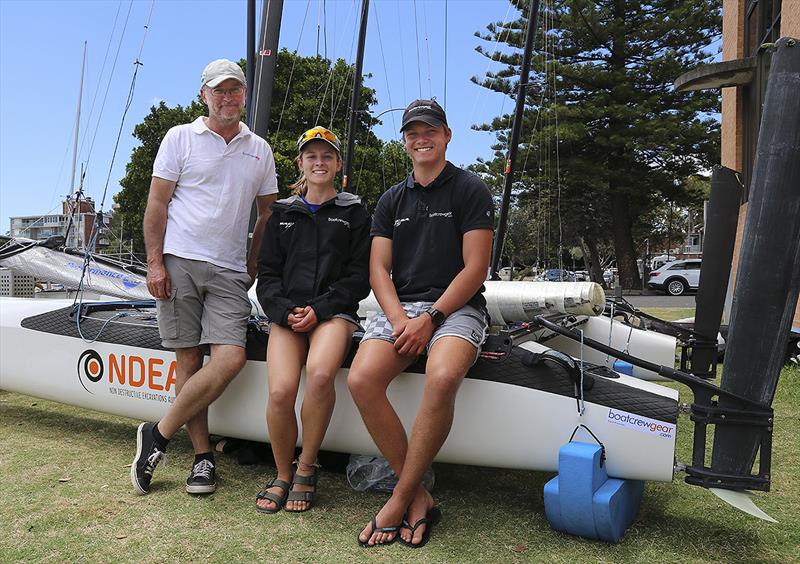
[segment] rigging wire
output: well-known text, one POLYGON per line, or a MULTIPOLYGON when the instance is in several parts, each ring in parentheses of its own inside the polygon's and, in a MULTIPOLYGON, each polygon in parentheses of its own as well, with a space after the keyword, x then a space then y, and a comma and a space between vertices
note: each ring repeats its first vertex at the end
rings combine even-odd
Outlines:
POLYGON ((323 32, 323 48, 324 58, 328 60, 327 47, 327 4, 326 0, 322 0, 322 10, 323 32))
POLYGON ((133 4, 133 0, 130 0, 127 14, 120 37, 106 88, 98 117, 98 126, 95 130, 89 148, 89 152, 86 160, 87 170, 99 128, 99 122, 102 117, 113 77, 124 37, 126 32, 129 19, 133 4))
MULTIPOLYGON (((384 76, 386 85, 389 107, 393 108, 394 106, 391 95, 391 88, 389 82, 384 49, 382 41, 382 35, 377 10, 372 10, 372 16, 375 21, 379 46, 379 51, 384 72, 384 76)), ((397 131, 394 113, 390 112, 390 116, 392 121, 393 131, 397 131)), ((402 41, 400 43, 402 46, 402 41)))
MULTIPOLYGON (((510 2, 501 24, 502 32, 496 33, 496 37, 492 51, 488 53, 488 59, 487 66, 484 72, 484 76, 488 76, 492 65, 495 61, 494 56, 497 52, 499 44, 505 34, 507 40, 511 30, 508 24, 508 20, 512 5, 510 2)), ((475 114, 479 104, 486 90, 490 88, 492 82, 500 82, 501 79, 498 77, 487 79, 488 83, 486 87, 479 90, 475 97, 469 120, 472 123, 475 119, 475 114)), ((505 101, 505 95, 502 102, 500 113, 502 114, 505 101)))
MULTIPOLYGON (((155 0, 151 0, 150 8, 144 29, 145 29, 137 56, 134 62, 134 70, 128 95, 119 128, 100 204, 100 209, 93 224, 89 240, 84 249, 83 270, 79 290, 82 299, 83 281, 92 259, 92 252, 95 250, 97 238, 100 232, 100 227, 103 222, 102 218, 104 205, 115 159, 122 133, 126 116, 132 102, 139 68, 142 64, 140 60, 152 15, 155 0)), ((80 208, 76 197, 76 204, 79 210, 80 208)))
POLYGON ((307 0, 306 8, 301 25, 297 44, 293 53, 292 63, 285 94, 279 116, 278 123, 275 135, 277 137, 281 130, 282 121, 290 92, 294 74, 295 67, 297 62, 297 55, 302 38, 309 9, 311 0, 307 0))
MULTIPOLYGON (((332 88, 335 72, 335 65, 333 61, 331 61, 331 71, 326 80, 324 90, 319 103, 319 110, 315 119, 314 124, 318 124, 321 118, 325 105, 325 101, 327 98, 328 88, 332 88)), ((343 30, 346 29, 353 13, 353 4, 351 4, 351 8, 348 14, 348 17, 343 30)), ((352 58, 353 49, 356 37, 353 33, 351 46, 350 57, 352 58)), ((349 76, 351 71, 348 69, 346 72, 346 78, 349 76)), ((332 106, 331 110, 333 113, 334 109, 332 106)))
POLYGON ((417 9, 416 0, 413 0, 414 19, 415 37, 415 43, 417 59, 417 72, 418 82, 419 98, 422 98, 422 84, 420 71, 421 65, 420 61, 419 38, 418 22, 417 13, 417 9))
MULTIPOLYGON (((404 64, 405 58, 403 46, 404 42, 402 36, 404 26, 400 25, 399 30, 400 38, 397 42, 400 52, 401 75, 403 92, 403 101, 408 99, 406 80, 405 66, 404 64)), ((400 14, 400 0, 397 0, 396 8, 397 10, 397 21, 402 22, 403 20, 400 14)))
MULTIPOLYGON (((379 51, 383 68, 387 94, 390 108, 394 107, 391 95, 391 88, 389 82, 385 56, 382 40, 378 14, 378 9, 372 11, 376 26, 379 45, 379 51)), ((385 163, 386 157, 385 146, 381 145, 381 164, 382 170, 383 192, 386 191, 386 177, 385 163)), ((391 157, 394 177, 397 177, 397 164, 393 153, 391 157)), ((389 112, 392 123, 392 131, 396 132, 397 130, 394 112, 389 112)))
POLYGON ((317 5, 317 18, 316 51, 316 57, 318 58, 320 55, 319 44, 320 46, 320 34, 321 30, 320 25, 320 7, 321 5, 320 0, 318 0, 317 5))
POLYGON ((447 81, 448 59, 448 25, 449 21, 448 16, 448 0, 444 0, 444 11, 445 15, 444 28, 444 78, 443 95, 444 109, 447 110, 447 81))
MULTIPOLYGON (((117 11, 115 15, 114 21, 107 45, 100 71, 96 88, 91 103, 88 117, 86 121, 87 125, 91 123, 99 90, 100 90, 101 80, 105 72, 106 65, 113 40, 117 27, 122 2, 120 1, 117 6, 117 11)), ((88 126, 84 132, 84 133, 78 153, 82 153, 85 145, 89 130, 88 126)), ((101 114, 97 119, 96 128, 98 128, 101 120, 102 110, 101 109, 101 114)))
POLYGON ((427 19, 427 11, 423 5, 423 19, 424 33, 425 47, 427 62, 427 79, 429 92, 428 94, 428 98, 433 99, 431 68, 430 45, 428 30, 427 19))

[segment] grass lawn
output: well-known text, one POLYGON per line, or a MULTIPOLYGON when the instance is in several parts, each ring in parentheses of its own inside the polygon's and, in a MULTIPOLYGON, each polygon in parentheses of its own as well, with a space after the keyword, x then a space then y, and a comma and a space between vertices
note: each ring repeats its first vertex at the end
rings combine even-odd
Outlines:
MULTIPOLYGON (((780 522, 774 525, 742 514, 700 488, 686 485, 681 474, 671 483, 648 483, 639 517, 619 546, 584 540, 551 531, 544 516, 542 487, 552 474, 437 464, 435 493, 445 515, 426 548, 414 551, 398 544, 366 550, 356 544, 356 534, 383 503, 385 495, 350 491, 343 474, 323 469, 320 504, 308 513, 263 515, 254 511, 254 494, 275 469, 267 466, 239 466, 232 455, 218 455, 220 488, 208 497, 190 497, 182 488, 193 455, 187 437, 181 432, 171 444, 167 467, 159 467, 151 494, 141 497, 132 494, 128 467, 135 448, 134 433, 138 422, 7 392, 0 392, 0 487, 0 561, 243 561, 340 562, 345 561, 488 562, 798 562, 800 542, 800 424, 797 406, 800 401, 800 369, 793 367, 783 371, 775 401, 776 421, 774 437, 772 492, 756 494, 758 505, 780 522)), ((678 461, 689 462, 691 447, 691 424, 685 415, 679 423, 678 461)), ((683 401, 690 401, 690 395, 682 391, 683 401)))

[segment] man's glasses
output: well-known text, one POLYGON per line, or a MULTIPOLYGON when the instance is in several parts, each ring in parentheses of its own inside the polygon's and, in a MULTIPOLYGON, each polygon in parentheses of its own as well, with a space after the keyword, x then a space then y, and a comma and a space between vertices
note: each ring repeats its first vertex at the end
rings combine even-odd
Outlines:
POLYGON ((304 132, 297 141, 298 148, 306 142, 315 139, 323 139, 333 144, 338 149, 340 146, 340 142, 337 136, 329 130, 323 127, 318 126, 304 132))
POLYGON ((242 95, 245 90, 242 86, 232 88, 228 89, 220 88, 214 88, 210 89, 211 95, 215 98, 222 98, 227 95, 229 95, 232 97, 237 97, 242 95))

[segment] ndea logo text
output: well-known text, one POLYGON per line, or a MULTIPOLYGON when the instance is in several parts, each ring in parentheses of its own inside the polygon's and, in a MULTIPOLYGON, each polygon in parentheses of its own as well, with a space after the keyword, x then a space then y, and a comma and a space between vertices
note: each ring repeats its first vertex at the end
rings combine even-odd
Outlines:
POLYGON ((79 381, 84 389, 91 394, 98 391, 100 385, 110 385, 109 391, 114 395, 122 395, 164 401, 176 385, 176 360, 167 361, 157 357, 144 358, 140 356, 110 353, 104 357, 94 350, 88 349, 81 354, 78 360, 77 369, 79 381))

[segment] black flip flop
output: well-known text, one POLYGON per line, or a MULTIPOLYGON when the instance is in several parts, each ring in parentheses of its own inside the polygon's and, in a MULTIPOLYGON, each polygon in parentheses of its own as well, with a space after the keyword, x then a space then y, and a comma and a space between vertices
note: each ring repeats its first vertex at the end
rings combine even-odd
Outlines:
POLYGON ((364 548, 373 548, 379 546, 387 546, 395 542, 399 537, 399 530, 401 525, 386 527, 377 527, 376 515, 371 518, 371 530, 366 541, 362 541, 360 538, 360 534, 357 538, 360 546, 364 548), (375 532, 384 533, 395 533, 395 535, 390 541, 382 543, 377 543, 373 545, 369 545, 369 540, 375 532))
POLYGON ((438 506, 435 506, 428 511, 425 517, 416 521, 412 527, 405 519, 401 527, 410 529, 412 533, 412 537, 417 528, 423 525, 426 525, 421 541, 417 544, 405 540, 398 534, 396 538, 400 543, 410 548, 421 548, 425 546, 429 540, 434 526, 441 520, 442 514, 438 506))

